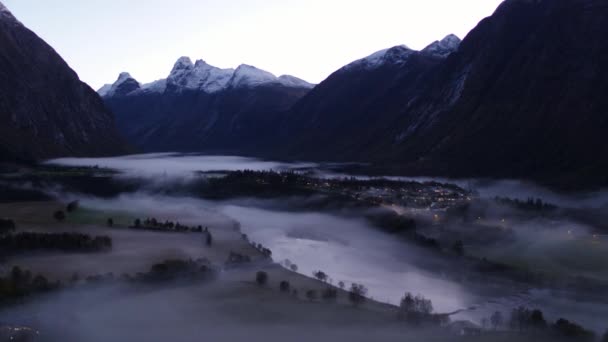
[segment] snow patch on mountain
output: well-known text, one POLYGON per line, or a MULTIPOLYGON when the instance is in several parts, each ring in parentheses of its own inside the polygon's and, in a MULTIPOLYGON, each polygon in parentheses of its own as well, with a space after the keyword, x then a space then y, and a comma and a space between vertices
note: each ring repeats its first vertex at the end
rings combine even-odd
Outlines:
POLYGON ((361 67, 368 69, 375 69, 383 65, 388 64, 402 64, 406 62, 413 53, 417 52, 404 45, 400 45, 388 49, 384 49, 376 52, 364 58, 358 60, 347 65, 344 69, 349 69, 356 66, 361 67))
POLYGON ((129 94, 140 89, 140 85, 130 74, 126 72, 121 72, 116 82, 109 87, 105 85, 97 91, 100 96, 105 97, 110 97, 119 94, 124 96, 129 94))
POLYGON ((280 83, 286 86, 291 87, 295 87, 308 88, 310 89, 314 87, 314 85, 303 80, 299 78, 289 75, 283 75, 278 78, 278 79, 280 83))
POLYGON ((461 39, 451 33, 440 41, 437 41, 431 44, 421 51, 414 50, 404 45, 395 46, 391 48, 378 51, 364 58, 355 61, 345 66, 340 70, 348 70, 354 67, 362 67, 371 70, 387 64, 396 65, 405 64, 411 56, 417 53, 423 53, 443 58, 448 56, 457 50, 461 42, 461 39))
MULTIPOLYGON (((209 65, 203 60, 197 60, 194 64, 189 57, 180 57, 176 62, 167 78, 142 85, 128 94, 136 94, 143 92, 163 93, 168 90, 177 92, 186 90, 195 91, 200 91, 211 94, 230 88, 253 87, 270 84, 275 84, 288 87, 312 89, 314 85, 293 76, 287 75, 277 77, 271 73, 252 66, 243 64, 236 69, 222 69, 209 65)), ((122 74, 114 84, 105 86, 99 89, 98 93, 103 97, 114 96, 118 88, 131 76, 122 74)))
POLYGON ((162 93, 166 90, 167 84, 167 80, 165 79, 161 79, 149 83, 143 84, 141 87, 141 91, 144 92, 158 93, 162 93))
POLYGON ((246 64, 242 64, 236 69, 229 82, 229 86, 235 88, 256 86, 269 83, 278 82, 277 77, 271 73, 246 64))
POLYGON ((444 58, 448 56, 452 53, 458 50, 461 42, 461 39, 455 35, 451 34, 440 41, 436 41, 431 44, 421 51, 428 54, 438 57, 444 58))
POLYGON ((108 96, 106 95, 109 94, 111 90, 113 85, 111 84, 105 84, 96 92, 102 97, 108 96))
POLYGON ((209 93, 214 93, 225 88, 233 74, 235 70, 229 69, 222 69, 212 66, 201 60, 197 60, 195 65, 188 57, 183 57, 178 60, 166 81, 166 84, 176 90, 200 90, 209 93))

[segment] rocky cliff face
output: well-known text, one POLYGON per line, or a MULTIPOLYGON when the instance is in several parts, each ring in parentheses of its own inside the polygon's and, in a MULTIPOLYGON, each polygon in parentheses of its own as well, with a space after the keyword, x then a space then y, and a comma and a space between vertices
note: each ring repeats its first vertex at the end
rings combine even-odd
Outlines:
POLYGON ((124 153, 127 149, 116 128, 112 114, 107 110, 99 96, 90 88, 79 80, 77 76, 54 50, 15 18, 4 5, 0 5, 0 160, 9 161, 15 160, 28 161, 64 156, 92 156, 124 153))

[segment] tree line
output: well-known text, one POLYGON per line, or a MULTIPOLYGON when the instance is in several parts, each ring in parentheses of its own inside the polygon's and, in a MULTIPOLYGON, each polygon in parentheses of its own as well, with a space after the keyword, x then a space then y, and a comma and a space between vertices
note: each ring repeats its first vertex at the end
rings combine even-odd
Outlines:
MULTIPOLYGON (((494 312, 490 317, 482 320, 482 326, 487 329, 488 328, 495 330, 506 330, 520 334, 535 335, 566 339, 571 339, 577 341, 596 341, 596 336, 594 332, 586 329, 577 323, 561 318, 552 323, 548 321, 541 310, 537 309, 531 309, 521 306, 512 310, 508 319, 505 318, 502 312, 498 311, 494 312)), ((608 342, 608 333, 603 338, 602 342, 608 342)))
MULTIPOLYGON (((196 226, 191 226, 183 225, 178 222, 174 222, 166 220, 165 222, 161 222, 155 218, 147 218, 143 221, 137 217, 129 228, 132 229, 137 229, 153 231, 168 232, 177 232, 182 233, 186 232, 199 233, 208 233, 208 227, 196 226)), ((108 226, 113 226, 113 219, 108 219, 108 226)))
POLYGON ((112 239, 108 236, 97 236, 93 237, 87 234, 75 233, 47 233, 24 232, 16 234, 11 234, 0 236, 0 249, 3 253, 12 254, 26 251, 47 250, 54 250, 68 252, 104 252, 109 251, 112 247, 112 239))

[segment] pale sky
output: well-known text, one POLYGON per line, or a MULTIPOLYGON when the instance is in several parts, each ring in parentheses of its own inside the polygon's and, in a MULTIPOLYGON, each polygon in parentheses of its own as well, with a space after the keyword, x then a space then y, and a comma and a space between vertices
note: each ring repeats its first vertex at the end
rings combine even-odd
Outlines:
POLYGON ((130 72, 139 82, 146 83, 167 76, 179 56, 190 56, 192 60, 203 59, 209 64, 224 68, 234 68, 243 63, 252 65, 278 75, 290 74, 314 83, 319 83, 335 70, 350 62, 382 49, 402 44, 419 50, 452 32, 462 38, 482 19, 492 14, 502 0, 51 0, 1 0, 16 17, 55 48, 84 81, 96 89, 106 83, 113 83, 121 71, 130 72))

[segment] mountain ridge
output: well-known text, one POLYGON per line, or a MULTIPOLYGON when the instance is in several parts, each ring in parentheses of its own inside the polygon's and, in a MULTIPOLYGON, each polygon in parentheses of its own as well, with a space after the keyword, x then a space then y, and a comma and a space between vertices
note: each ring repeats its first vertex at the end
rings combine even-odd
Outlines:
POLYGON ((113 116, 106 108, 100 97, 87 85, 79 80, 78 76, 57 53, 54 49, 22 24, 4 5, 0 3, 0 83, 0 159, 6 161, 31 161, 64 156, 95 156, 120 154, 130 151, 116 129, 113 116))
POLYGON ((168 91, 178 91, 189 90, 206 92, 211 94, 231 88, 246 87, 253 87, 264 84, 276 84, 288 87, 312 89, 314 85, 292 75, 282 75, 278 77, 271 73, 247 64, 241 64, 235 69, 221 69, 208 64, 200 58, 194 64, 190 58, 184 56, 177 59, 167 78, 144 84, 140 84, 127 72, 122 72, 113 84, 106 84, 97 91, 103 97, 116 95, 110 90, 117 87, 127 79, 132 79, 140 86, 131 88, 128 92, 119 94, 121 96, 127 96, 132 92, 138 90, 161 93, 168 91))

